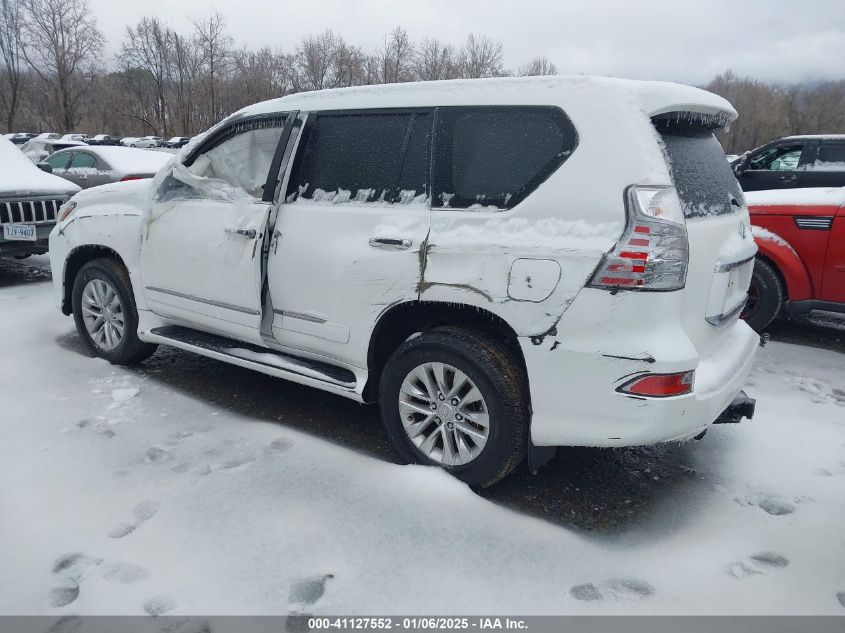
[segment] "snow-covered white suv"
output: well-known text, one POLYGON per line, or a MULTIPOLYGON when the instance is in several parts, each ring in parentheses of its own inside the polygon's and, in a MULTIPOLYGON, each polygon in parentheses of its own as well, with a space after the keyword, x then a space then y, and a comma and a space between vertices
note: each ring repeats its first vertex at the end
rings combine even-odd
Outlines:
POLYGON ((751 417, 754 403, 740 394, 760 339, 738 316, 745 302, 756 249, 741 192, 713 132, 737 116, 728 101, 701 90, 680 85, 580 77, 555 77, 438 82, 332 90, 293 95, 244 108, 190 143, 152 180, 108 185, 79 193, 65 206, 49 243, 57 303, 66 314, 73 313, 81 337, 92 353, 115 363, 136 363, 167 344, 365 402, 379 401, 387 432, 406 461, 440 465, 474 486, 490 485, 516 468, 527 454, 534 465, 559 445, 620 446, 684 440, 701 435, 718 418, 751 417))

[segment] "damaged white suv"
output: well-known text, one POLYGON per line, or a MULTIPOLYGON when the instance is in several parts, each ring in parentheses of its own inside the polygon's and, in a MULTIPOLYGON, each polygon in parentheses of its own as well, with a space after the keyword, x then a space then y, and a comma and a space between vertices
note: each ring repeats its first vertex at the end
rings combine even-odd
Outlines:
POLYGON ((65 314, 73 313, 80 335, 92 353, 115 363, 139 362, 163 343, 365 402, 378 401, 388 433, 402 459, 441 466, 475 486, 489 485, 515 469, 527 454, 535 467, 556 445, 622 446, 686 440, 700 435, 714 422, 751 417, 754 403, 741 393, 760 339, 738 316, 745 302, 756 250, 743 197, 713 132, 737 116, 730 103, 710 93, 677 84, 559 77, 441 82, 343 89, 293 95, 244 108, 190 143, 155 179, 106 185, 77 194, 62 210, 49 244, 57 302, 65 314))

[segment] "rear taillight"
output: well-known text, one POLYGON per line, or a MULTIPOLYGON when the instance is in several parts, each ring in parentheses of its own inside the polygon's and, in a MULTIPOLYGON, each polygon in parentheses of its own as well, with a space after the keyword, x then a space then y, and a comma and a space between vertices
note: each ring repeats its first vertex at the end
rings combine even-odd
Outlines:
POLYGON ((684 372, 668 374, 649 374, 641 375, 627 382, 618 388, 617 391, 628 394, 650 397, 667 397, 687 394, 692 392, 694 383, 694 370, 684 372))
POLYGON ((589 286, 612 289, 657 290, 665 291, 682 289, 685 283, 688 264, 689 248, 685 220, 675 187, 634 185, 627 188, 625 197, 628 220, 625 232, 611 251, 607 253, 591 279, 589 286))
POLYGON ((121 182, 137 180, 145 178, 143 176, 133 175, 129 175, 122 178, 121 177, 121 182))

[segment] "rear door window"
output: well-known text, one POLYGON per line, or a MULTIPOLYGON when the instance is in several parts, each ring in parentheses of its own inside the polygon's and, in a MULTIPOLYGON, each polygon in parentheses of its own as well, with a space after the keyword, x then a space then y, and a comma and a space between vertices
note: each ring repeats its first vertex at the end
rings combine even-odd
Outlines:
POLYGON ((351 202, 406 203, 426 200, 427 191, 431 121, 431 111, 364 112, 320 113, 306 125, 303 151, 294 168, 295 178, 291 179, 288 200, 299 198, 313 201, 339 203, 351 202))
POLYGON ((578 143, 577 132, 569 119, 559 108, 540 106, 503 106, 499 107, 444 107, 437 110, 432 191, 432 207, 470 209, 508 209, 518 204, 532 192, 572 154, 578 143))
POLYGON ((803 149, 803 143, 797 143, 798 144, 783 145, 765 150, 756 156, 752 157, 749 161, 749 168, 757 170, 786 171, 793 171, 797 169, 803 149))
POLYGON ((815 171, 838 171, 845 172, 845 142, 839 143, 824 142, 820 146, 817 153, 816 160, 807 168, 815 171))
POLYGON ((82 152, 75 152, 69 166, 70 169, 95 169, 97 166, 97 161, 95 157, 90 154, 82 152))

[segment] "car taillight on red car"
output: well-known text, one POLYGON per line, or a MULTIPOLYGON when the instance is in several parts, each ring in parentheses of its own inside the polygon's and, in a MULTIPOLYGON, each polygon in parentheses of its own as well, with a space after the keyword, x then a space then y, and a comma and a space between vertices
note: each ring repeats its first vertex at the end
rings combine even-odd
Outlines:
POLYGON ((633 185, 626 190, 625 197, 628 220, 625 232, 611 251, 605 255, 589 283, 591 287, 611 289, 653 290, 668 291, 682 289, 685 285, 689 254, 689 247, 685 221, 679 198, 674 187, 633 185))
POLYGON ((128 181, 139 180, 144 178, 143 176, 133 175, 129 175, 124 177, 119 181, 123 182, 128 181))
POLYGON ((694 370, 668 374, 646 374, 638 376, 618 387, 617 391, 627 394, 649 397, 664 397, 684 395, 692 392, 694 385, 694 370))

